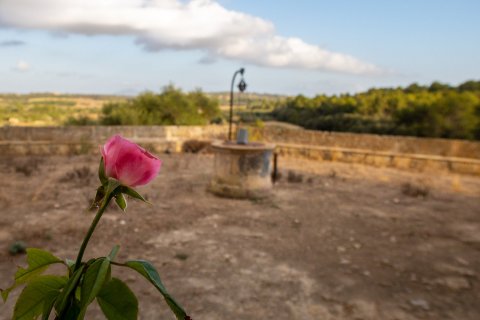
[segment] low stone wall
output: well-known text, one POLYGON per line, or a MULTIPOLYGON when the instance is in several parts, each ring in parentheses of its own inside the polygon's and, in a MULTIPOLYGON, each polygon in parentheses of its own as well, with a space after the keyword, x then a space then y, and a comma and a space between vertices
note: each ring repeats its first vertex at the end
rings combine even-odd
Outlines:
POLYGON ((103 144, 110 137, 117 134, 136 142, 155 152, 163 152, 167 150, 174 152, 179 152, 184 141, 194 139, 204 140, 223 139, 227 133, 227 126, 221 126, 137 126, 84 126, 80 127, 0 127, 0 155, 61 155, 82 154, 96 152, 96 148, 103 144))
POLYGON ((408 154, 416 154, 464 158, 480 159, 480 143, 472 141, 449 139, 423 138, 398 136, 394 136, 367 134, 361 134, 292 129, 284 128, 277 126, 269 126, 262 128, 250 128, 250 135, 269 142, 279 142, 284 143, 339 148, 370 150, 385 152, 408 154))
POLYGON ((364 164, 380 167, 387 167, 419 171, 426 171, 445 172, 474 175, 480 175, 480 143, 461 140, 436 139, 409 137, 386 136, 366 134, 337 133, 284 128, 274 126, 262 128, 249 128, 250 135, 256 139, 277 144, 277 153, 282 156, 306 158, 319 161, 335 161, 364 164))
MULTIPOLYGON (((277 144, 277 153, 284 156, 307 158, 320 161, 337 161, 421 171, 436 171, 480 175, 480 143, 471 141, 374 135, 368 134, 335 133, 286 128, 279 126, 267 126, 263 128, 249 128, 251 138, 277 144)), ((114 134, 119 134, 138 143, 155 152, 180 152, 184 141, 190 140, 202 140, 225 139, 228 131, 228 126, 96 126, 74 127, 0 127, 0 155, 68 155, 98 152, 98 147, 114 134)))
POLYGON ((473 175, 480 175, 480 160, 465 158, 444 157, 429 155, 405 154, 385 152, 378 152, 370 150, 339 148, 313 146, 307 145, 277 143, 276 151, 280 156, 295 157, 319 161, 337 161, 341 162, 362 164, 379 167, 385 167, 409 170, 423 172, 444 172, 473 175))

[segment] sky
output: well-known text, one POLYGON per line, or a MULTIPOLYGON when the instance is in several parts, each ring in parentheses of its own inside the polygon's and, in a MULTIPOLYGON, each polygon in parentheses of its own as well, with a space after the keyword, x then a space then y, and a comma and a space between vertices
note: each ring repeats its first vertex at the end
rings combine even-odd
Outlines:
POLYGON ((146 90, 158 91, 170 83, 186 91, 199 88, 207 92, 229 91, 233 73, 240 68, 245 68, 244 78, 249 92, 292 95, 301 94, 305 95, 351 93, 367 90, 372 87, 388 87, 405 86, 411 83, 429 84, 434 81, 457 85, 465 80, 480 80, 480 1, 476 0, 295 0, 241 0, 0 0, 0 92, 28 93, 43 92, 134 95, 146 90))

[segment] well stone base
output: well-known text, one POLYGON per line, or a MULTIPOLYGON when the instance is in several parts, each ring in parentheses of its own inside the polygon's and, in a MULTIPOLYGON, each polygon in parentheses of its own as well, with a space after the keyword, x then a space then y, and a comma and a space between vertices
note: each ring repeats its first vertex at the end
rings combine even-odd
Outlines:
POLYGON ((217 195, 232 198, 261 198, 268 197, 271 193, 272 189, 271 172, 271 161, 273 150, 276 146, 269 144, 255 144, 241 145, 225 142, 216 142, 212 144, 212 150, 214 154, 214 172, 208 190, 217 195))

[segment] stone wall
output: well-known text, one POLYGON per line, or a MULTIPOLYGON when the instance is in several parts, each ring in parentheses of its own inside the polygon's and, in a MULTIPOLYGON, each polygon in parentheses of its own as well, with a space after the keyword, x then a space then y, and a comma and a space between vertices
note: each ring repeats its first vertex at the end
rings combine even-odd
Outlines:
MULTIPOLYGON (((337 161, 422 171, 428 170, 467 174, 480 175, 480 143, 471 141, 375 135, 367 134, 335 133, 286 128, 281 126, 267 126, 263 128, 249 128, 251 138, 277 144, 277 152, 280 156, 299 157, 320 161, 337 161)), ((228 126, 87 126, 83 127, 0 127, 0 155, 66 155, 98 152, 98 147, 114 134, 119 134, 138 143, 155 152, 163 152, 167 150, 174 152, 180 152, 184 141, 191 140, 202 140, 225 139, 228 131, 228 126)))
POLYGON ((263 140, 270 142, 278 142, 292 144, 319 146, 325 147, 369 150, 394 153, 415 154, 465 158, 480 159, 480 143, 476 142, 463 140, 445 139, 423 138, 367 134, 361 134, 304 130, 283 128, 280 126, 266 126, 268 127, 258 129, 250 128, 251 135, 263 140))
POLYGON ((256 139, 277 144, 277 152, 280 156, 297 157, 320 161, 335 161, 364 164, 380 167, 387 167, 418 171, 424 171, 445 172, 474 175, 480 175, 480 143, 461 140, 436 139, 409 137, 386 136, 367 134, 337 133, 284 128, 280 126, 271 126, 263 128, 249 128, 250 135, 256 139))
POLYGON ((228 131, 226 126, 191 126, 187 127, 173 126, 83 126, 81 127, 0 127, 0 155, 65 155, 95 152, 97 147, 103 144, 112 135, 119 134, 126 138, 136 142, 153 151, 160 152, 167 150, 174 152, 179 152, 184 141, 192 139, 204 140, 223 139, 228 131))

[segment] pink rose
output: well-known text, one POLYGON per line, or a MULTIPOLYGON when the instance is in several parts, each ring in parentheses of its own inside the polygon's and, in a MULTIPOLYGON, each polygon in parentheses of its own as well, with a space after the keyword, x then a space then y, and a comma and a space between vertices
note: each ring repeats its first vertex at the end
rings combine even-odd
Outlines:
POLYGON ((136 144, 117 135, 115 135, 107 141, 101 150, 104 162, 106 176, 116 179, 126 186, 133 187, 146 184, 153 180, 159 172, 162 162, 157 158, 136 144))

